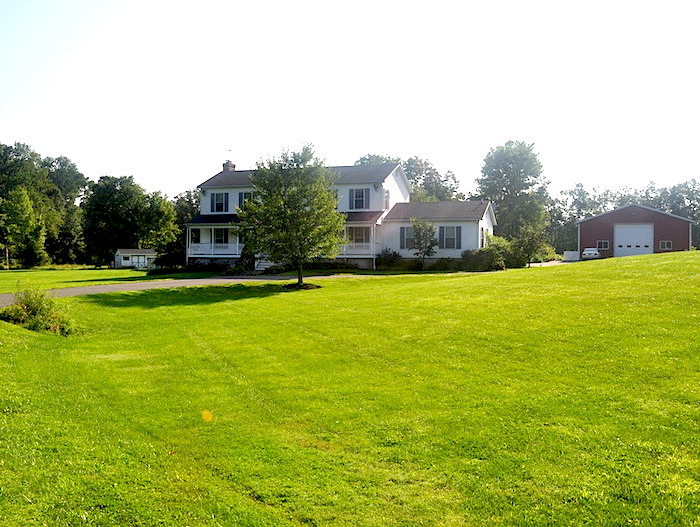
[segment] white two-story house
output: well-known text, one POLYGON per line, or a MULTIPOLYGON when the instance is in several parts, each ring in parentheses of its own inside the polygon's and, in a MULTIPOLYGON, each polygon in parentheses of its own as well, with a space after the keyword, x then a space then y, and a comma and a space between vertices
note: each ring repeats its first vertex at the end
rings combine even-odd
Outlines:
MULTIPOLYGON (((490 202, 456 202, 410 203, 410 185, 399 163, 329 167, 337 176, 338 210, 346 215, 345 234, 348 243, 342 247, 338 258, 355 263, 360 267, 371 268, 375 257, 385 248, 399 253, 406 257, 413 257, 410 224, 411 216, 435 221, 440 234, 439 246, 434 257, 459 257, 464 249, 476 249, 484 245, 487 233, 492 233, 496 222, 490 202)), ((188 263, 232 263, 241 256, 243 245, 235 233, 235 226, 239 221, 237 212, 246 199, 252 198, 251 170, 236 170, 234 164, 227 160, 222 171, 198 186, 200 193, 200 212, 187 225, 187 243, 186 254, 188 263)))

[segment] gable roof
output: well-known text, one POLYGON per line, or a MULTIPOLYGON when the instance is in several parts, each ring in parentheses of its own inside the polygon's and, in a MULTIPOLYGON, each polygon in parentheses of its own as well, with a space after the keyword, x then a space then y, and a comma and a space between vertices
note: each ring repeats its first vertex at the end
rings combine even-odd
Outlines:
POLYGON ((157 254, 155 250, 151 249, 136 249, 120 248, 115 252, 120 254, 137 255, 155 256, 157 254))
POLYGON ((691 223, 696 223, 694 220, 663 211, 646 206, 638 204, 630 204, 625 206, 590 217, 582 219, 575 223, 578 224, 599 218, 604 216, 622 211, 629 208, 638 208, 649 211, 664 215, 671 217, 691 223))
MULTIPOLYGON (((371 164, 351 166, 334 166, 329 168, 339 176, 337 183, 341 184, 364 183, 381 183, 397 169, 400 171, 400 176, 406 177, 399 163, 384 163, 382 164, 371 164)), ((250 177, 254 170, 224 170, 199 185, 199 188, 232 187, 247 187, 251 185, 250 177)))
POLYGON ((418 202, 396 203, 384 219, 384 221, 407 221, 414 217, 427 220, 481 220, 490 207, 490 201, 440 201, 438 202, 418 202))

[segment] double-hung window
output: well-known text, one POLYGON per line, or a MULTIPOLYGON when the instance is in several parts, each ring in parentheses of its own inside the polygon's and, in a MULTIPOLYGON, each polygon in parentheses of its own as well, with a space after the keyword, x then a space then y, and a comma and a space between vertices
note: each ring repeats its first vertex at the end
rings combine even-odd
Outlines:
POLYGON ((441 249, 461 249, 461 226, 439 226, 438 247, 441 249))
POLYGON ((201 243, 201 233, 199 228, 192 228, 190 232, 190 242, 193 244, 197 244, 201 243))
POLYGON ((400 227, 400 249, 406 249, 410 250, 415 248, 415 235, 413 227, 400 227))
POLYGON ((672 250, 673 248, 672 240, 661 240, 659 243, 659 249, 662 250, 672 250))
POLYGON ((239 209, 243 208, 245 202, 252 199, 252 192, 239 192, 238 195, 238 207, 239 209))
POLYGON ((211 193, 211 212, 229 212, 229 204, 228 193, 211 193))
POLYGON ((356 189, 350 189, 349 194, 349 207, 351 210, 356 209, 370 209, 370 188, 358 188, 356 189))

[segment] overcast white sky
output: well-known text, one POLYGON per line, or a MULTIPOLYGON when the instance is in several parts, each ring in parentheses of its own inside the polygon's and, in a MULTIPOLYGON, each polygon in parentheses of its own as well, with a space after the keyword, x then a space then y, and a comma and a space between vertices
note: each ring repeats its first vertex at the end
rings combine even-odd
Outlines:
POLYGON ((147 191, 161 190, 172 197, 217 174, 226 158, 241 168, 253 168, 256 161, 310 143, 329 165, 349 165, 366 153, 428 158, 440 172, 454 171, 466 193, 472 190, 488 150, 512 139, 535 144, 553 195, 580 182, 588 188, 644 187, 650 180, 662 187, 700 177, 696 156, 700 142, 699 4, 692 1, 416 1, 322 1, 0 0, 0 144, 26 143, 43 156, 67 156, 89 177, 132 175, 147 191))

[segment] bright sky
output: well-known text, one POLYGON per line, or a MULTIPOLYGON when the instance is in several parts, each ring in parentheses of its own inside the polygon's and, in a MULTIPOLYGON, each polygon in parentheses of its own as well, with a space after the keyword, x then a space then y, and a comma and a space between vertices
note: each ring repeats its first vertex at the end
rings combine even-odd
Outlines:
POLYGON ((588 188, 644 187, 651 180, 661 187, 700 177, 696 156, 700 143, 700 32, 697 27, 700 3, 691 0, 481 1, 342 1, 0 0, 0 144, 26 143, 43 156, 68 156, 88 178, 131 175, 148 191, 160 190, 172 197, 215 175, 229 158, 241 169, 254 167, 255 162, 310 143, 329 165, 349 165, 366 153, 429 159, 440 172, 454 171, 464 192, 472 190, 488 150, 512 139, 535 144, 553 195, 580 182, 588 188))

